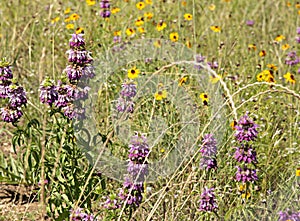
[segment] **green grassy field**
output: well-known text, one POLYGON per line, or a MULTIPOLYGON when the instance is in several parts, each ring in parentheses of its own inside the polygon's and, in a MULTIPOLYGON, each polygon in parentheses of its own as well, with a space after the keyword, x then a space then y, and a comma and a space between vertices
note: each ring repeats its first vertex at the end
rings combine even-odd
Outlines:
MULTIPOLYGON (((0 171, 1 193, 0 220, 74 220, 69 215, 79 207, 99 220, 278 220, 280 211, 300 212, 300 170, 299 67, 300 58, 290 52, 299 53, 300 43, 299 23, 300 13, 300 4, 293 1, 278 1, 264 0, 258 1, 234 0, 204 1, 188 0, 184 1, 158 0, 146 1, 120 0, 110 1, 110 18, 103 18, 99 0, 57 1, 2 0, 0 11, 0 56, 10 63, 14 77, 25 89, 27 96, 27 104, 21 108, 24 114, 16 124, 1 122, 0 139, 0 171), (40 103, 40 85, 46 78, 50 78, 57 84, 58 79, 76 88, 78 85, 67 80, 65 69, 68 63, 69 40, 73 33, 84 34, 85 47, 94 59, 95 77, 86 82, 91 89, 85 106, 88 117, 83 123, 74 123, 66 117, 61 109, 40 103), (123 188, 124 174, 128 173, 127 168, 130 139, 136 131, 145 134, 151 151, 147 159, 150 171, 143 183, 142 200, 140 205, 133 206, 128 204, 128 198, 115 209, 107 209, 104 202, 108 199, 118 199, 119 188, 123 188), (235 135, 239 131, 231 125, 246 114, 258 125, 257 138, 249 142, 256 151, 257 163, 250 163, 249 167, 256 169, 258 180, 242 182, 236 180, 236 167, 245 164, 234 159, 235 148, 249 143, 238 141, 235 135), (130 77, 137 87, 133 113, 119 113, 115 107, 123 85, 130 77), (213 170, 207 170, 200 167, 204 134, 213 134, 217 141, 217 152, 214 157, 219 168, 213 170), (212 212, 200 210, 200 200, 204 187, 213 188, 218 208, 212 212), (200 55, 206 57, 201 64, 196 62, 200 55), (16 200, 16 193, 21 193, 24 199, 16 200)), ((8 99, 0 99, 1 108, 7 105, 8 99)))

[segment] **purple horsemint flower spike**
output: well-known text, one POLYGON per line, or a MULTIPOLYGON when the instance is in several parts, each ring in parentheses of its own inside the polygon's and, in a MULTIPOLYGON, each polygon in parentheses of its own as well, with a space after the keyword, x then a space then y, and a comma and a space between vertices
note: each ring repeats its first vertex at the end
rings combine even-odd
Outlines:
POLYGON ((286 59, 285 58, 285 63, 288 65, 293 66, 299 63, 300 61, 300 59, 297 55, 296 51, 293 51, 289 52, 286 59))
POLYGON ((136 132, 137 133, 133 136, 131 138, 129 146, 129 153, 128 157, 130 161, 133 161, 139 163, 144 163, 145 159, 148 157, 149 151, 149 147, 147 143, 147 139, 144 135, 140 135, 140 134, 136 132))
POLYGON ((95 221, 98 219, 95 219, 94 215, 85 213, 82 208, 77 208, 75 211, 71 210, 70 213, 71 211, 70 217, 72 221, 95 221))
POLYGON ((120 94, 120 95, 124 97, 133 98, 137 93, 137 88, 135 83, 131 82, 127 82, 122 84, 122 88, 120 94))
POLYGON ((121 207, 121 205, 118 199, 119 198, 113 197, 115 198, 107 197, 106 196, 106 201, 102 203, 104 209, 105 208, 110 210, 115 209, 117 209, 121 207))
POLYGON ((113 42, 116 43, 120 43, 122 40, 120 36, 114 36, 113 38, 113 42))
POLYGON ((18 107, 21 107, 22 105, 26 105, 27 102, 26 93, 23 87, 19 86, 11 85, 10 88, 8 95, 9 101, 9 105, 14 109, 18 107))
POLYGON ((236 147, 236 152, 235 150, 234 158, 239 162, 252 163, 256 164, 257 163, 256 152, 251 146, 246 144, 247 145, 242 145, 242 147, 236 147))
POLYGON ((212 69, 218 69, 219 65, 218 66, 218 62, 214 61, 212 62, 207 62, 207 63, 210 67, 212 69))
POLYGON ((7 66, 4 66, 0 67, 0 81, 6 82, 7 81, 11 81, 12 77, 13 79, 12 69, 11 71, 11 66, 7 64, 7 66))
POLYGON ((110 7, 110 5, 109 0, 101 0, 100 4, 100 8, 103 10, 100 12, 100 14, 103 18, 107 18, 110 17, 111 13, 109 9, 110 7))
POLYGON ((63 84, 59 79, 57 86, 58 97, 55 101, 54 103, 57 108, 66 107, 69 103, 73 101, 73 97, 69 96, 68 91, 68 89, 69 91, 71 86, 69 85, 63 84))
POLYGON ((133 113, 134 111, 134 102, 130 99, 128 99, 120 97, 117 101, 116 108, 118 112, 122 112, 133 113))
POLYGON ((9 86, 5 85, 1 85, 0 83, 0 98, 7 98, 10 92, 10 90, 9 86))
POLYGON ((76 50, 70 49, 66 52, 68 55, 68 61, 74 63, 74 64, 83 65, 91 63, 93 60, 93 59, 90 54, 90 52, 83 50, 76 50))
POLYGON ((204 138, 202 141, 202 146, 200 150, 201 154, 202 152, 202 157, 200 161, 200 168, 203 169, 209 170, 212 169, 217 169, 217 162, 215 158, 215 157, 217 153, 217 144, 216 140, 213 136, 212 134, 206 134, 205 136, 204 134, 204 138))
POLYGON ((69 44, 71 48, 78 48, 83 47, 85 46, 85 42, 84 37, 83 39, 84 34, 78 34, 74 33, 69 41, 69 44))
POLYGON ((254 181, 258 180, 257 173, 256 175, 256 170, 254 169, 250 169, 245 166, 242 168, 238 166, 237 165, 236 180, 238 181, 242 181, 243 183, 248 182, 254 181))
POLYGON ((200 160, 200 168, 203 169, 209 170, 212 169, 217 169, 217 162, 215 158, 207 157, 202 157, 200 160))
POLYGON ((64 71, 71 82, 72 81, 76 81, 80 80, 80 79, 82 76, 82 69, 79 65, 78 67, 72 65, 68 65, 65 69, 64 71))
POLYGON ((101 11, 100 14, 103 18, 109 18, 111 14, 112 13, 108 10, 103 10, 105 11, 101 11))
POLYGON ((300 35, 300 27, 297 27, 297 34, 300 35))
MULTIPOLYGON (((205 61, 205 57, 199 54, 198 53, 195 57, 195 61, 198 63, 203 63, 205 61)), ((203 68, 199 65, 194 65, 194 69, 195 68, 199 70, 200 70, 203 68)))
POLYGON ((40 101, 43 103, 45 103, 51 106, 54 102, 55 103, 58 98, 58 88, 54 83, 54 81, 49 79, 50 78, 46 78, 42 83, 40 87, 40 101))
POLYGON ((86 100, 88 97, 88 93, 90 89, 91 88, 87 86, 83 87, 78 87, 78 85, 65 85, 64 88, 66 91, 66 93, 69 98, 69 100, 74 101, 82 100, 86 100))
POLYGON ((256 139, 257 137, 258 132, 257 131, 258 125, 253 122, 248 116, 247 114, 243 116, 242 116, 236 126, 235 125, 236 131, 235 136, 239 142, 246 141, 252 141, 256 139))
POLYGON ((69 104, 61 109, 63 110, 65 116, 72 120, 73 119, 81 120, 86 118, 85 113, 85 108, 81 107, 79 107, 71 103, 67 103, 69 104))
POLYGON ((92 79, 95 75, 95 70, 94 66, 90 65, 85 65, 82 69, 82 78, 87 79, 92 79))
POLYGON ((137 207, 141 204, 142 200, 142 194, 144 191, 144 187, 143 183, 133 183, 131 179, 127 177, 126 177, 124 182, 123 184, 123 188, 119 189, 119 193, 118 196, 121 202, 122 201, 127 204, 125 205, 130 206, 137 207))
POLYGON ((133 99, 135 96, 137 92, 136 84, 131 81, 130 82, 126 82, 122 84, 122 88, 120 93, 120 97, 118 99, 116 104, 116 108, 118 112, 124 112, 133 113, 134 109, 134 104, 133 99))
POLYGON ((148 168, 148 164, 146 163, 141 163, 137 162, 129 161, 127 169, 128 174, 129 174, 131 179, 134 183, 138 182, 142 182, 145 181, 145 177, 147 176, 149 172, 148 168))
POLYGON ((282 211, 281 211, 277 214, 279 214, 279 220, 277 221, 300 221, 300 211, 298 212, 294 212, 288 209, 286 209, 288 210, 284 212, 282 211))
POLYGON ((209 188, 205 187, 204 190, 201 195, 200 200, 200 211, 211 212, 216 211, 218 208, 218 206, 216 201, 214 192, 214 188, 209 188))
POLYGON ((203 139, 202 142, 202 146, 200 150, 203 156, 215 156, 217 153, 217 142, 215 138, 214 138, 212 134, 206 134, 203 139))
POLYGON ((0 110, 0 114, 3 121, 9 123, 14 123, 19 119, 22 117, 23 113, 24 112, 22 112, 20 107, 15 108, 17 109, 12 109, 8 107, 4 108, 1 108, 0 110))
POLYGON ((110 8, 110 5, 109 0, 103 0, 100 2, 100 6, 102 9, 106 9, 110 8))

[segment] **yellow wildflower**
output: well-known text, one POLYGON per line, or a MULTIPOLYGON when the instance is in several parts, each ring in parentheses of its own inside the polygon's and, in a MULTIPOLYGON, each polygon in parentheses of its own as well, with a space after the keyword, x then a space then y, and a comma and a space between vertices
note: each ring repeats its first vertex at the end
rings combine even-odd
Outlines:
POLYGON ((160 40, 158 40, 154 42, 154 46, 158 48, 162 47, 161 46, 161 44, 160 40))
POLYGON ((128 36, 131 36, 135 34, 135 30, 131 28, 127 28, 126 33, 128 36))
POLYGON ((202 101, 204 105, 208 105, 209 98, 208 97, 207 93, 201 93, 199 96, 202 101))
POLYGON ((96 1, 94 0, 86 0, 87 5, 90 6, 97 4, 96 3, 96 1))
POLYGON ((145 33, 145 31, 144 27, 139 27, 138 30, 140 33, 145 33))
POLYGON ((76 34, 84 33, 84 29, 81 27, 80 27, 76 29, 76 34))
POLYGON ((151 20, 153 17, 153 13, 149 12, 145 12, 147 13, 144 13, 144 18, 145 16, 146 20, 151 20))
POLYGON ((286 50, 290 48, 290 45, 289 44, 286 44, 282 45, 281 49, 282 47, 282 50, 286 50))
POLYGON ((256 45, 254 44, 249 44, 248 47, 249 52, 251 50, 255 51, 256 49, 256 45))
POLYGON ((192 46, 191 42, 188 40, 186 42, 186 46, 189 48, 193 47, 192 46))
POLYGON ((53 24, 59 21, 60 19, 59 15, 58 17, 56 17, 51 20, 51 24, 53 24))
POLYGON ((159 100, 157 101, 162 100, 166 98, 167 98, 167 94, 166 90, 161 90, 163 91, 159 91, 154 94, 155 100, 159 100))
POLYGON ((79 19, 80 17, 78 14, 74 13, 70 15, 70 20, 74 21, 79 19))
POLYGON ((168 25, 164 22, 161 22, 157 24, 156 28, 159 32, 160 31, 164 30, 167 26, 168 25))
POLYGON ((222 29, 218 26, 211 26, 210 29, 215 32, 220 32, 221 30, 222 29))
POLYGON ((172 32, 174 33, 170 33, 170 40, 174 42, 177 42, 179 38, 179 36, 177 32, 172 32))
POLYGON ((232 121, 230 124, 230 128, 231 126, 232 130, 236 130, 235 125, 236 127, 237 123, 236 121, 232 121))
POLYGON ((295 84, 296 82, 294 75, 289 72, 288 72, 283 76, 286 80, 286 82, 290 82, 291 84, 295 84))
POLYGON ((244 193, 240 196, 245 199, 249 199, 251 196, 250 192, 246 193, 248 194, 244 193))
POLYGON ((65 20, 65 23, 69 23, 71 21, 70 17, 66 17, 68 18, 65 18, 64 22, 65 20))
POLYGON ((263 50, 259 52, 259 56, 261 57, 265 57, 266 56, 266 52, 267 51, 263 50))
POLYGON ((188 21, 190 21, 194 18, 193 17, 191 14, 187 13, 185 14, 184 15, 184 19, 188 21))
POLYGON ((178 82, 178 86, 181 86, 187 82, 188 78, 188 76, 183 76, 185 77, 180 78, 178 82))
POLYGON ((69 7, 65 9, 64 14, 69 14, 71 12, 71 8, 69 7))
POLYGON ((143 2, 138 2, 136 5, 136 7, 140 10, 144 9, 145 7, 145 3, 143 2))
POLYGON ((267 64, 267 67, 274 71, 277 71, 278 69, 276 65, 272 64, 267 64))
POLYGON ((116 7, 117 8, 112 8, 111 11, 112 14, 115 14, 121 11, 121 9, 116 7))
POLYGON ((128 70, 128 78, 133 79, 137 78, 140 72, 140 70, 135 67, 134 67, 128 70))
POLYGON ((286 38, 282 35, 278 35, 275 39, 276 42, 280 42, 284 40, 286 38))
POLYGON ((74 24, 67 24, 66 27, 66 29, 70 30, 68 29, 74 29, 74 24))
POLYGON ((296 176, 300 177, 300 168, 297 168, 296 171, 296 176))
POLYGON ((114 31, 114 36, 121 36, 121 30, 117 31, 114 31))
POLYGON ((214 11, 216 7, 214 4, 211 4, 208 6, 209 10, 214 11))
POLYGON ((135 25, 138 27, 142 26, 144 24, 144 20, 143 17, 139 17, 135 22, 135 25))
POLYGON ((222 77, 219 75, 213 75, 215 76, 210 76, 210 82, 214 84, 218 82, 222 77))

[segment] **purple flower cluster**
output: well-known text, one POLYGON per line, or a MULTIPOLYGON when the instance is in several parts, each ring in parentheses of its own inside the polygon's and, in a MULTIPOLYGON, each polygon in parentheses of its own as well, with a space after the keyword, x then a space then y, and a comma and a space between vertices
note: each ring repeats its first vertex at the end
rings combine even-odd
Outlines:
POLYGON ((142 134, 137 133, 131 138, 129 146, 129 153, 128 155, 129 161, 127 169, 128 174, 125 179, 123 186, 118 195, 121 201, 127 200, 126 203, 129 207, 130 206, 138 207, 142 201, 142 194, 144 190, 143 182, 145 181, 145 176, 148 175, 148 168, 147 159, 150 151, 147 142, 147 138, 142 134))
POLYGON ((214 62, 207 62, 207 63, 210 67, 212 69, 218 69, 219 66, 217 61, 212 61, 214 62))
MULTIPOLYGON (((205 61, 206 57, 199 54, 195 56, 195 59, 196 63, 203 63, 205 61)), ((207 65, 212 69, 218 69, 219 66, 217 61, 212 61, 214 62, 207 62, 207 65)), ((201 65, 196 65, 198 64, 194 65, 194 69, 195 68, 199 70, 203 69, 202 68, 201 65)))
POLYGON ((210 212, 216 211, 218 208, 217 202, 216 201, 214 192, 214 188, 209 188, 205 187, 204 190, 201 195, 200 200, 200 209, 201 211, 210 212))
POLYGON ((288 209, 288 210, 284 212, 282 211, 279 212, 279 216, 280 216, 278 221, 300 221, 300 211, 298 212, 293 212, 288 209))
POLYGON ((120 188, 118 195, 120 202, 126 202, 127 207, 128 206, 135 207, 139 207, 142 201, 142 194, 144 191, 144 187, 143 182, 136 183, 131 180, 130 178, 126 177, 124 182, 123 184, 123 188, 120 188))
POLYGON ((299 43, 300 43, 300 27, 297 27, 297 32, 298 36, 296 38, 296 42, 299 43))
POLYGON ((247 26, 253 26, 255 22, 253 21, 255 20, 247 20, 246 23, 247 26))
POLYGON ((256 152, 252 147, 251 145, 247 144, 242 144, 241 147, 236 147, 236 152, 235 150, 234 158, 239 162, 244 162, 249 164, 252 163, 257 163, 256 152))
POLYGON ((110 5, 109 0, 101 0, 100 5, 100 6, 102 10, 100 13, 100 15, 104 18, 109 18, 111 14, 110 9, 110 5))
POLYGON ((202 152, 202 157, 200 161, 200 168, 203 169, 209 170, 212 169, 216 169, 217 167, 216 155, 217 153, 217 144, 216 140, 213 136, 212 134, 206 134, 202 142, 202 146, 200 150, 201 154, 202 152))
POLYGON ((118 111, 119 112, 124 112, 133 113, 134 109, 134 104, 133 99, 135 96, 137 92, 136 84, 130 81, 131 82, 126 82, 122 84, 122 88, 120 93, 120 97, 118 99, 116 104, 116 108, 118 111))
POLYGON ((123 187, 119 189, 118 197, 108 198, 104 204, 104 208, 111 209, 116 209, 121 207, 123 203, 126 203, 126 206, 133 207, 135 208, 139 206, 142 201, 142 193, 144 193, 144 187, 143 182, 145 181, 145 177, 148 173, 148 168, 147 159, 150 152, 149 147, 147 143, 147 138, 142 134, 136 133, 131 139, 130 141, 128 159, 129 157, 129 162, 127 168, 128 174, 126 174, 124 182, 123 187))
POLYGON ((90 214, 90 215, 81 211, 84 209, 80 208, 79 208, 74 211, 71 210, 71 214, 70 217, 72 221, 94 221, 98 220, 93 216, 95 215, 90 214))
MULTIPOLYGON (((195 61, 198 63, 203 63, 205 61, 205 57, 199 54, 198 53, 195 57, 195 61)), ((199 70, 200 70, 203 68, 199 65, 194 65, 194 69, 195 68, 199 70)))
POLYGON ((93 60, 89 52, 85 50, 85 42, 82 34, 73 34, 69 42, 70 48, 67 52, 69 55, 68 61, 73 63, 68 65, 64 71, 69 82, 68 84, 66 78, 60 79, 56 85, 54 81, 47 78, 43 81, 40 87, 40 102, 47 104, 51 107, 54 107, 62 110, 65 116, 70 119, 85 119, 85 110, 81 102, 82 102, 88 98, 88 92, 90 88, 87 85, 88 81, 95 76, 94 69, 92 65, 93 60))
POLYGON ((245 166, 242 168, 238 166, 237 167, 236 180, 238 181, 242 181, 243 183, 247 182, 256 181, 258 178, 256 172, 256 170, 254 169, 250 169, 246 167, 248 166, 245 166))
POLYGON ((238 162, 243 164, 243 167, 237 166, 236 179, 238 181, 246 182, 250 182, 258 180, 257 174, 256 173, 256 169, 252 169, 246 166, 253 163, 254 167, 257 163, 257 155, 255 150, 249 142, 254 141, 257 137, 258 133, 257 129, 258 125, 254 123, 254 121, 250 119, 247 113, 243 116, 242 116, 235 127, 236 131, 235 136, 239 143, 239 147, 235 147, 234 157, 238 162))
POLYGON ((137 132, 131 139, 129 147, 129 152, 128 156, 129 160, 127 172, 128 170, 129 174, 134 182, 143 182, 145 177, 148 173, 148 170, 147 159, 150 151, 147 142, 147 138, 143 135, 139 135, 137 132))
POLYGON ((257 131, 258 125, 256 124, 249 118, 247 114, 243 116, 242 116, 239 121, 237 125, 238 126, 235 126, 236 131, 235 136, 239 142, 248 141, 252 141, 256 139, 258 133, 257 131))
POLYGON ((9 122, 14 123, 18 120, 23 116, 23 113, 21 108, 22 106, 27 104, 27 100, 26 93, 23 87, 20 86, 16 84, 15 80, 13 80, 13 76, 12 72, 11 67, 7 62, 4 61, 0 63, 0 99, 4 99, 8 101, 6 107, 2 107, 0 110, 0 114, 3 121, 6 122, 11 123, 9 122))
POLYGON ((300 61, 300 59, 297 55, 296 51, 292 51, 288 53, 286 58, 285 60, 285 64, 292 66, 297 65, 300 61))

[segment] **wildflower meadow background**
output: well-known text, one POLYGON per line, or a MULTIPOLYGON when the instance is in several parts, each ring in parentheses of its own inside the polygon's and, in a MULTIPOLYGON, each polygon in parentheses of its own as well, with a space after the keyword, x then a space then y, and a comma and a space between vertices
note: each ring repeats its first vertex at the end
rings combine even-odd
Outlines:
POLYGON ((0 220, 246 220, 300 220, 300 152, 299 147, 300 117, 299 113, 300 37, 300 3, 293 1, 282 1, 263 0, 257 1, 235 0, 202 1, 190 0, 146 0, 142 1, 124 0, 81 0, 57 1, 2 0, 0 11, 0 196, 0 220))

